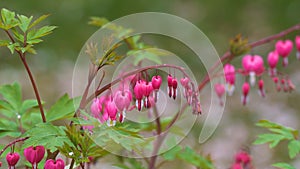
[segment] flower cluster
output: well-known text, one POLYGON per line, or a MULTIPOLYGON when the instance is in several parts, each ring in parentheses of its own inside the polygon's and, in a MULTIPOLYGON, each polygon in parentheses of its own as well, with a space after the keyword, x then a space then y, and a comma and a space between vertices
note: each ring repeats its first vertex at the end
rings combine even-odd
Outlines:
MULTIPOLYGON (((249 94, 251 87, 257 86, 259 94, 264 98, 266 94, 264 87, 264 82, 262 76, 266 71, 264 61, 262 57, 258 55, 254 55, 246 54, 242 59, 242 69, 236 69, 233 65, 229 64, 225 64, 223 69, 226 83, 225 86, 222 84, 215 84, 215 91, 220 99, 225 93, 224 91, 225 89, 230 97, 233 93, 235 88, 235 77, 237 73, 238 73, 246 77, 246 80, 242 86, 242 92, 241 101, 243 105, 246 105, 249 99, 249 94), (259 78, 258 82, 256 82, 256 78, 259 78)), ((282 64, 285 68, 288 64, 288 58, 292 52, 293 46, 293 42, 290 40, 280 40, 276 42, 274 51, 269 52, 267 59, 268 69, 268 74, 273 80, 276 86, 277 91, 282 91, 286 92, 294 90, 295 86, 288 77, 282 73, 277 71, 277 66, 281 56, 282 60, 282 64)), ((300 59, 300 36, 295 37, 295 43, 297 51, 296 54, 297 59, 300 59)), ((222 100, 219 104, 223 105, 222 100)))
MULTIPOLYGON (((116 123, 118 121, 122 123, 126 116, 126 112, 135 109, 135 108, 140 111, 151 108, 157 101, 159 96, 159 92, 161 85, 163 81, 161 75, 155 75, 151 78, 140 78, 142 77, 139 73, 138 75, 127 78, 121 81, 117 90, 113 91, 112 90, 105 94, 101 96, 94 99, 92 103, 90 108, 92 115, 96 118, 102 123, 106 122, 108 126, 114 126, 116 123), (135 104, 131 103, 135 102, 135 104), (148 80, 145 79, 152 79, 148 80)), ((201 112, 200 104, 197 93, 193 84, 188 77, 183 77, 180 82, 184 90, 184 97, 187 100, 188 104, 192 106, 194 111, 201 112)), ((177 95, 178 82, 176 78, 170 74, 167 77, 167 83, 168 89, 167 93, 170 98, 176 99, 177 95)), ((91 129, 92 127, 88 128, 91 129)))
MULTIPOLYGON (((36 147, 31 146, 25 149, 24 150, 24 155, 26 160, 32 165, 32 169, 37 169, 38 167, 38 163, 40 163, 44 157, 45 153, 45 149, 44 146, 34 146, 36 147)), ((44 169, 64 169, 65 165, 64 161, 61 159, 57 159, 56 161, 51 159, 50 159, 48 160, 47 160, 44 166, 44 169)), ((20 158, 20 156, 18 153, 14 152, 11 152, 6 155, 6 160, 10 169, 14 169, 17 167, 15 167, 18 162, 20 158)), ((0 166, 1 168, 1 164, 0 166)))
POLYGON ((235 159, 235 161, 231 168, 232 169, 244 169, 251 168, 252 164, 252 160, 250 155, 246 152, 244 151, 240 151, 240 152, 236 154, 235 159))

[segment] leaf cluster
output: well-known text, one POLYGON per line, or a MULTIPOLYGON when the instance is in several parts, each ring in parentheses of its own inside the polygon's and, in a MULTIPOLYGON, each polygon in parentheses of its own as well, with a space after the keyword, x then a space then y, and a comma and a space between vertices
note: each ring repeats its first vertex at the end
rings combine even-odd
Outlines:
POLYGON ((176 146, 167 152, 163 154, 163 157, 164 159, 169 161, 180 160, 184 161, 197 167, 203 169, 214 169, 215 167, 213 165, 211 160, 209 156, 206 157, 201 155, 196 152, 191 148, 190 147, 186 147, 184 148, 178 145, 176 146))
POLYGON ((31 54, 36 54, 36 52, 34 48, 33 48, 35 44, 37 44, 43 41, 41 38, 51 33, 57 27, 55 26, 43 26, 37 29, 37 25, 42 21, 48 17, 50 15, 43 15, 38 18, 34 20, 32 16, 28 17, 24 15, 17 14, 14 12, 4 8, 2 8, 1 11, 0 29, 4 30, 8 35, 10 39, 8 40, 0 40, 0 46, 5 46, 9 49, 12 54, 16 51, 21 53, 23 54, 26 52, 33 53, 31 54))
MULTIPOLYGON (((257 145, 260 144, 269 144, 269 147, 272 148, 276 147, 279 143, 283 141, 287 141, 288 143, 288 150, 289 156, 292 160, 293 159, 300 153, 300 142, 298 139, 298 134, 299 134, 298 130, 293 129, 276 123, 265 120, 260 120, 256 125, 267 129, 271 132, 270 133, 260 134, 254 142, 253 144, 257 145)), ((293 167, 286 163, 278 163, 273 165, 273 166, 285 169, 293 169, 293 167)))

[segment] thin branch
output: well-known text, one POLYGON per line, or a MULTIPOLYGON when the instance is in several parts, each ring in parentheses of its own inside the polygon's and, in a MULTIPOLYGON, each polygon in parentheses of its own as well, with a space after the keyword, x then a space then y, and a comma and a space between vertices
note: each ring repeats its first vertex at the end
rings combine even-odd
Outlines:
MULTIPOLYGON (((26 70, 31 82, 32 86, 34 90, 35 95, 38 103, 39 107, 43 122, 45 123, 46 121, 46 119, 43 107, 37 86, 32 74, 32 73, 26 61, 25 54, 24 52, 24 54, 20 51, 16 50, 17 54, 18 53, 21 60, 26 70)), ((15 43, 15 41, 13 37, 10 33, 9 31, 5 30, 6 33, 10 39, 12 43, 15 43)), ((25 37, 24 44, 26 44, 26 39, 25 37)))
POLYGON ((20 138, 13 141, 6 145, 0 152, 0 158, 1 156, 4 152, 6 149, 15 144, 18 142, 24 141, 28 139, 30 137, 26 137, 24 138, 20 138))

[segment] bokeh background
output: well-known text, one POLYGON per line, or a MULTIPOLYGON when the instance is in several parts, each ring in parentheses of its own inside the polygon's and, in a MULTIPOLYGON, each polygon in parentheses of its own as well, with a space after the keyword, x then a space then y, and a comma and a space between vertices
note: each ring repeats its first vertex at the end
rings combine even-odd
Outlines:
MULTIPOLYGON (((300 0, 254 0, 250 1, 230 0, 219 1, 203 0, 168 0, 164 1, 156 0, 149 1, 143 0, 138 1, 134 0, 62 0, 42 1, 28 0, 24 1, 18 0, 0 0, 0 8, 7 8, 21 14, 37 16, 44 14, 52 14, 45 23, 58 26, 52 35, 45 38, 45 42, 37 46, 38 54, 28 59, 36 78, 43 100, 47 101, 49 105, 65 92, 71 93, 72 78, 73 68, 79 53, 85 41, 98 29, 87 24, 90 16, 100 16, 112 20, 130 14, 141 12, 161 12, 173 14, 186 19, 200 28, 208 37, 221 55, 228 49, 228 43, 229 39, 240 33, 251 41, 276 33, 300 22, 300 0)), ((252 147, 251 143, 255 139, 255 135, 264 131, 254 125, 259 119, 268 119, 300 130, 300 110, 299 100, 300 96, 300 77, 299 68, 300 62, 295 59, 295 48, 290 60, 289 67, 281 70, 288 73, 297 87, 293 93, 277 93, 271 80, 265 77, 267 84, 267 98, 261 99, 254 89, 251 93, 250 103, 246 106, 240 105, 240 87, 244 79, 239 77, 235 95, 227 99, 225 111, 220 126, 210 140, 203 144, 196 144, 199 130, 195 127, 184 142, 191 145, 204 154, 210 154, 218 169, 228 168, 232 162, 234 154, 242 147, 248 147, 254 159, 254 163, 258 169, 263 168, 271 168, 270 164, 283 161, 292 163, 300 169, 300 160, 289 161, 287 151, 286 144, 281 144, 276 150, 269 150, 266 145, 252 147)), ((32 90, 22 65, 16 55, 10 56, 8 49, 0 48, 0 84, 18 81, 22 84, 25 98, 34 98, 32 90)), ((169 49, 180 55, 184 55, 186 51, 176 47, 175 43, 169 39, 158 42, 159 47, 169 49)), ((250 52, 266 56, 268 52, 274 48, 274 42, 257 48, 250 52)), ((298 32, 285 37, 293 39, 298 32)), ((1 31, 0 39, 7 38, 1 31)), ((185 168, 184 164, 178 163, 179 168, 185 168)), ((234 64, 239 65, 241 59, 237 59, 234 64)), ((172 166, 175 164, 168 164, 164 167, 172 166)), ((110 163, 103 160, 106 165, 110 163)), ((200 77, 204 72, 199 72, 200 77)))

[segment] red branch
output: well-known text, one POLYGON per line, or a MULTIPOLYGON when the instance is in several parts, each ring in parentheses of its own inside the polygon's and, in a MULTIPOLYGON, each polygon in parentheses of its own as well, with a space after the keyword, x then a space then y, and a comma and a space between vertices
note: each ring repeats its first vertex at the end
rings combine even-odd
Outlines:
POLYGON ((13 141, 6 145, 0 152, 0 158, 1 156, 7 148, 17 143, 18 142, 24 141, 28 139, 30 137, 26 137, 24 138, 20 138, 13 141))

